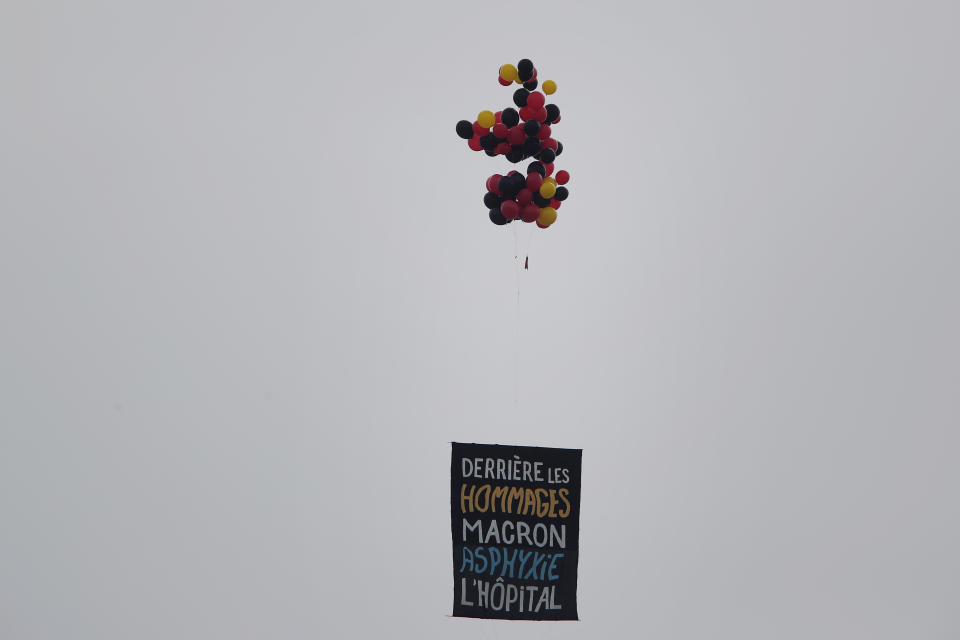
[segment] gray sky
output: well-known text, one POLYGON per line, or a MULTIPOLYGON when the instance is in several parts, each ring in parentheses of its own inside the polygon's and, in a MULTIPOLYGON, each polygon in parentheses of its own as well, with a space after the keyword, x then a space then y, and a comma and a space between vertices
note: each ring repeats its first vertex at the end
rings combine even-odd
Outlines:
POLYGON ((960 382, 960 185, 956 2, 381 3, 7 2, 0 9, 0 635, 6 638, 653 638, 662 639, 954 638, 958 636, 960 382), (448 481, 451 440, 583 448, 579 623, 511 623, 453 619, 448 481), (550 230, 493 226, 482 205, 484 178, 508 164, 466 150, 454 122, 509 103, 511 92, 495 83, 497 68, 523 56, 555 81, 571 194, 550 230), (529 248, 530 270, 517 279, 514 242, 529 248))

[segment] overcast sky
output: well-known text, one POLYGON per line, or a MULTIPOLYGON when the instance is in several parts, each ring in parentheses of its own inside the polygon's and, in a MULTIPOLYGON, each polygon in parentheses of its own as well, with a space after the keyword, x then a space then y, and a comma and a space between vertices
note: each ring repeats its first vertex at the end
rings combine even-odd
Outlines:
POLYGON ((946 639, 960 637, 960 466, 960 176, 959 6, 953 2, 323 2, 48 2, 4 0, 0 12, 0 632, 4 639, 353 638, 946 639), (583 448, 578 623, 510 623, 451 618, 450 441, 583 448), (497 68, 526 56, 559 85, 561 167, 571 172, 570 195, 551 229, 491 225, 482 202, 485 178, 508 164, 470 151, 453 130, 457 120, 509 105, 511 91, 496 83, 497 68), (515 245, 531 266, 518 274, 515 245))

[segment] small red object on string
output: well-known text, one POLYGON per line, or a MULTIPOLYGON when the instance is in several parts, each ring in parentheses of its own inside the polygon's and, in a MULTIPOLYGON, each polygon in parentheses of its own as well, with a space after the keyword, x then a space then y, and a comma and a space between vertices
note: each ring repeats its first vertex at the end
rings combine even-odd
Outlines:
POLYGON ((529 264, 529 256, 525 257, 525 262, 524 269, 527 270, 528 270, 529 264))

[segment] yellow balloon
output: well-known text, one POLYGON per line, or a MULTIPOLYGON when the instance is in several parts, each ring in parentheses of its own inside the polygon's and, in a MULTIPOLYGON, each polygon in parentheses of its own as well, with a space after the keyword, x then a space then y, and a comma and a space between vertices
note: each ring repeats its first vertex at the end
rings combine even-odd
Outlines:
POLYGON ((550 95, 554 93, 557 89, 557 83, 552 80, 548 80, 542 83, 542 89, 545 94, 550 95))
POLYGON ((518 76, 518 71, 516 67, 512 64, 505 64, 500 67, 499 71, 499 75, 505 80, 512 82, 516 80, 518 76))
POLYGON ((542 197, 547 198, 552 198, 556 191, 556 185, 548 181, 544 181, 541 185, 539 192, 542 197))
POLYGON ((557 184, 557 183, 554 177, 550 176, 543 178, 543 182, 548 182, 552 183, 556 188, 557 184))
POLYGON ((494 113, 488 110, 484 110, 478 114, 477 121, 481 127, 488 128, 494 126, 495 122, 495 117, 494 113))
POLYGON ((540 211, 537 222, 540 226, 547 227, 554 223, 556 220, 558 215, 556 210, 551 207, 545 207, 540 209, 540 211))

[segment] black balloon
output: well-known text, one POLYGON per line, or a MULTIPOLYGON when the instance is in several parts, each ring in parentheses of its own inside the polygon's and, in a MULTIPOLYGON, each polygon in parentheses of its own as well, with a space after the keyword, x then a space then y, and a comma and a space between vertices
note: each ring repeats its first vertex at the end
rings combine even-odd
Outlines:
POLYGON ((519 192, 521 187, 520 188, 510 176, 505 176, 498 181, 498 189, 505 200, 513 200, 519 192))
POLYGON ((494 224, 502 226, 510 222, 502 214, 499 209, 490 209, 489 214, 490 219, 494 224))
POLYGON ((483 202, 485 206, 489 209, 493 209, 499 207, 502 199, 498 196, 492 192, 487 192, 484 196, 483 202))
POLYGON ((548 164, 553 162, 555 159, 555 153, 551 148, 547 148, 540 151, 539 159, 543 162, 548 164))
POLYGON ((527 100, 529 93, 526 89, 520 88, 515 91, 513 95, 513 100, 517 107, 522 107, 526 106, 527 100))
POLYGON ((535 137, 528 137, 526 141, 524 142, 522 147, 525 154, 532 155, 540 151, 541 141, 535 137))
MULTIPOLYGON (((509 107, 501 111, 501 122, 507 126, 510 127, 516 126, 520 122, 519 115, 516 109, 509 107)), ((472 132, 472 125, 471 127, 471 134, 472 132)))
POLYGON ((473 137, 473 128, 472 123, 466 120, 462 120, 457 123, 456 128, 457 135, 462 138, 468 140, 473 137))
POLYGON ((551 199, 543 197, 538 191, 534 191, 532 199, 535 204, 539 207, 545 207, 550 206, 551 199))
POLYGON ((487 156, 491 157, 495 157, 497 155, 495 151, 493 150, 485 149, 484 152, 487 156))
POLYGON ((536 120, 529 120, 524 123, 523 129, 525 133, 529 136, 536 136, 540 129, 540 123, 536 120))
POLYGON ((545 106, 547 113, 547 123, 551 123, 557 120, 560 116, 560 112, 559 108, 556 104, 550 103, 545 106))
POLYGON ((514 147, 505 156, 507 160, 513 163, 518 162, 522 160, 524 156, 521 147, 514 147))
POLYGON ((523 82, 528 81, 533 75, 534 66, 531 60, 527 59, 521 59, 518 63, 517 67, 518 73, 518 78, 523 82))
POLYGON ((480 137, 480 144, 482 148, 486 151, 493 151, 499 142, 499 141, 493 134, 488 134, 480 137))
POLYGON ((558 186, 553 197, 559 201, 565 201, 569 195, 569 192, 567 188, 563 186, 558 186))
POLYGON ((561 142, 557 141, 557 143, 558 147, 556 151, 556 155, 558 156, 562 153, 563 149, 563 145, 561 142))
POLYGON ((541 176, 546 177, 546 172, 545 167, 542 162, 534 161, 528 165, 527 170, 528 175, 534 171, 539 172, 541 176))
POLYGON ((537 89, 538 85, 538 79, 533 79, 523 83, 523 87, 529 91, 533 91, 537 89))

